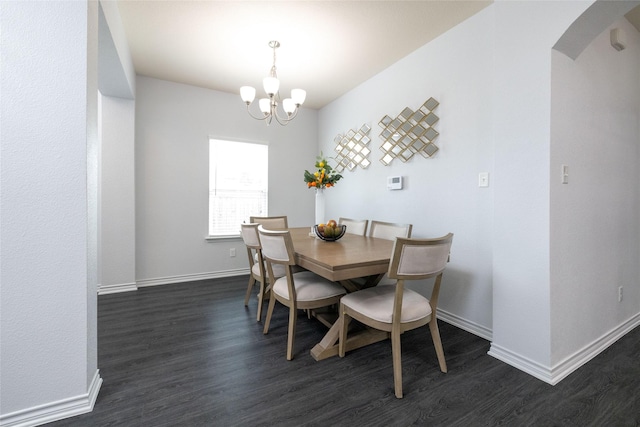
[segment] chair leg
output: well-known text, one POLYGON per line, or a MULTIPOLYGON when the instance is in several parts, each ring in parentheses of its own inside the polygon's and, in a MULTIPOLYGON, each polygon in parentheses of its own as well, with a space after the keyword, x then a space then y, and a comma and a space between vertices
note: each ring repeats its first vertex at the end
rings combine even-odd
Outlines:
POLYGON ((265 288, 264 281, 260 281, 260 288, 258 296, 258 305, 257 314, 256 318, 257 322, 261 322, 262 310, 265 297, 265 288))
POLYGON ((294 304, 290 305, 289 320, 288 332, 287 349, 287 360, 293 360, 293 351, 295 334, 297 315, 297 310, 294 304))
POLYGON ((274 308, 276 298, 272 295, 271 295, 268 308, 265 322, 263 332, 263 334, 267 334, 269 328, 270 322, 274 308))
POLYGON ((340 329, 339 330, 339 336, 338 351, 339 357, 344 357, 346 352, 346 344, 348 329, 348 327, 351 321, 351 317, 345 313, 341 310, 339 319, 338 320, 340 329))
POLYGON ((248 302, 250 298, 253 287, 255 282, 255 277, 254 279, 253 275, 250 275, 248 286, 245 297, 244 304, 246 307, 248 304, 248 302))
POLYGON ((395 395, 398 399, 403 397, 402 384, 402 374, 401 351, 401 344, 400 337, 401 335, 399 330, 392 330, 391 335, 393 363, 394 383, 395 395))
POLYGON ((429 323, 429 327, 439 363, 440 368, 443 373, 447 372, 446 362, 437 323, 437 320, 434 316, 429 323))

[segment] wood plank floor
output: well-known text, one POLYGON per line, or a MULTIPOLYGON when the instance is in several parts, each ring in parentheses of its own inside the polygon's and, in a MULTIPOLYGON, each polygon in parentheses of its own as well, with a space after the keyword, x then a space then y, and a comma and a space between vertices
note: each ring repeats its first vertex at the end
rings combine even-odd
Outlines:
POLYGON ((99 369, 104 381, 93 412, 53 423, 49 426, 354 426, 407 426, 411 425, 458 426, 640 426, 640 328, 635 329, 599 356, 555 386, 548 385, 487 355, 489 342, 440 321, 441 334, 449 371, 446 375, 440 372, 428 327, 404 333, 402 340, 403 352, 404 399, 394 398, 390 341, 385 341, 351 352, 343 360, 337 357, 317 362, 308 353, 327 330, 316 320, 299 314, 294 361, 286 361, 287 309, 277 304, 269 335, 262 335, 262 324, 255 321, 257 299, 253 297, 248 308, 243 306, 247 277, 230 278, 144 288, 134 292, 99 296, 99 369))

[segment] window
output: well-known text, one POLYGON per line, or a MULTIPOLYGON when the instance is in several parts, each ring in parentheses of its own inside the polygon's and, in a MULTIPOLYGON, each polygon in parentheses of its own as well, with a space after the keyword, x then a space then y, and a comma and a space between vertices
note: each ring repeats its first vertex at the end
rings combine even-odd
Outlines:
POLYGON ((210 153, 209 208, 209 235, 214 237, 240 235, 240 223, 248 221, 250 216, 267 216, 268 196, 268 146, 263 144, 239 142, 215 139, 210 139, 209 144, 210 153))

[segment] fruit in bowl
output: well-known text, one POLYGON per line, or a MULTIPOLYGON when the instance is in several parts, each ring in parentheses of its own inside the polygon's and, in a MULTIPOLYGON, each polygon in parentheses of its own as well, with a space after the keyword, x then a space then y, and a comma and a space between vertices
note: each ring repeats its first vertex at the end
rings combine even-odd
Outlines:
POLYGON ((314 226, 314 230, 316 235, 320 238, 326 241, 335 241, 341 238, 345 234, 346 230, 346 225, 338 225, 335 220, 329 220, 326 224, 322 223, 314 226))

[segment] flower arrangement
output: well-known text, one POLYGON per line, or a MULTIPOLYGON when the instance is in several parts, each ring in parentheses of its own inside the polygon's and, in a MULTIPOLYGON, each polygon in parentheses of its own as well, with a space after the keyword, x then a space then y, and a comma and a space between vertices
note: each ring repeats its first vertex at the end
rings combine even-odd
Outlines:
POLYGON ((340 180, 342 176, 334 171, 332 167, 328 163, 321 153, 316 159, 315 165, 316 171, 311 173, 306 169, 304 173, 304 180, 307 184, 308 188, 328 188, 334 186, 336 182, 340 180))

